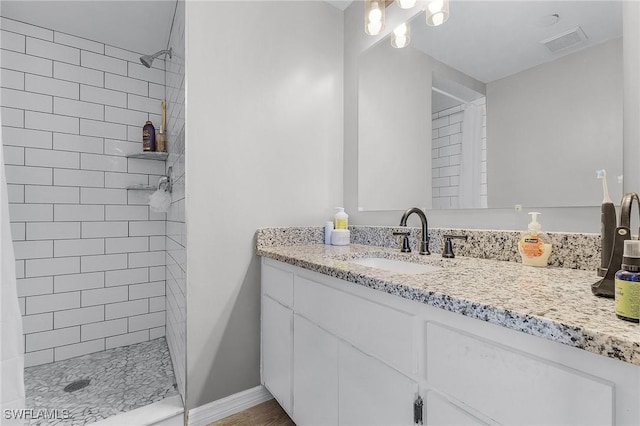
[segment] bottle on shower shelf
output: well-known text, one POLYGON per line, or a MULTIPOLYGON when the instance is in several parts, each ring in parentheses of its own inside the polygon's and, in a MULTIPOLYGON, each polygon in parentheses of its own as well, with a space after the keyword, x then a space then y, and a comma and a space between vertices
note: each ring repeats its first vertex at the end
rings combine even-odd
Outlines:
POLYGON ((151 152, 156 150, 155 129, 151 121, 147 121, 143 128, 143 151, 151 152))

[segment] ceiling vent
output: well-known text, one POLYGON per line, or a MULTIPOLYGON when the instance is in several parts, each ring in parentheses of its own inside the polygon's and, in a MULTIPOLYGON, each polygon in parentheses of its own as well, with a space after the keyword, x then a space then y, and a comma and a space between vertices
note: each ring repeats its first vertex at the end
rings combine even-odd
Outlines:
POLYGON ((552 53, 558 52, 578 46, 586 42, 588 38, 580 27, 575 28, 539 42, 546 46, 552 53))

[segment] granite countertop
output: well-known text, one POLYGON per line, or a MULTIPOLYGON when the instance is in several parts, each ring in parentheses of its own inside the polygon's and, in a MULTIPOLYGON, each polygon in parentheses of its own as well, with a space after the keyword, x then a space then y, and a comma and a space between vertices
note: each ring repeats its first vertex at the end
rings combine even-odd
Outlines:
POLYGON ((563 268, 534 268, 511 262, 463 257, 445 259, 437 255, 423 256, 413 253, 401 253, 396 249, 355 244, 348 246, 328 246, 321 244, 305 244, 284 246, 258 247, 257 254, 296 266, 460 314, 634 364, 640 366, 640 330, 639 325, 618 319, 615 314, 613 300, 593 296, 590 287, 598 278, 594 272, 563 268), (390 272, 350 263, 352 259, 367 257, 371 255, 440 266, 442 271, 413 275, 390 272))

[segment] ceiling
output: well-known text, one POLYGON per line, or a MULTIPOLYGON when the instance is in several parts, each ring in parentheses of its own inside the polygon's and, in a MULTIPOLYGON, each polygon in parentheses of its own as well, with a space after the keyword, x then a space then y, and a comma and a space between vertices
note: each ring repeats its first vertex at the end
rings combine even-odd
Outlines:
POLYGON ((454 99, 450 97, 434 91, 432 93, 432 112, 439 112, 452 107, 457 106, 463 104, 458 100, 454 99))
MULTIPOLYGON (((582 48, 622 35, 622 2, 618 0, 608 1, 471 1, 457 0, 450 2, 450 19, 440 27, 429 27, 424 22, 424 14, 420 13, 412 22, 411 47, 419 49, 433 57, 483 82, 490 82, 542 63, 551 61, 570 51, 552 54, 539 41, 579 26, 589 38, 582 48), (541 22, 544 17, 557 13, 561 17, 555 25, 545 27, 541 22)), ((0 12, 3 16, 86 38, 141 53, 152 53, 167 47, 176 0, 132 0, 126 1, 110 0, 58 1, 1 0, 0 12)), ((326 0, 331 4, 343 10, 352 3, 348 0, 326 0)))
POLYGON ((622 1, 450 1, 450 17, 446 23, 437 27, 428 27, 424 21, 424 13, 420 13, 411 23, 411 47, 421 50, 438 60, 485 83, 494 81, 540 64, 552 61, 562 56, 622 35, 622 1), (573 29, 577 26, 581 27, 588 39, 585 43, 575 48, 552 54, 540 41, 573 29), (556 24, 545 27, 544 18, 557 13, 560 18, 556 24))
POLYGON ((176 5, 176 0, 161 0, 130 1, 107 0, 62 1, 52 0, 40 1, 18 0, 1 0, 0 14, 5 17, 63 32, 144 54, 149 54, 167 48, 171 26, 176 5))
POLYGON ((352 2, 352 0, 324 0, 328 3, 341 10, 345 10, 352 2))

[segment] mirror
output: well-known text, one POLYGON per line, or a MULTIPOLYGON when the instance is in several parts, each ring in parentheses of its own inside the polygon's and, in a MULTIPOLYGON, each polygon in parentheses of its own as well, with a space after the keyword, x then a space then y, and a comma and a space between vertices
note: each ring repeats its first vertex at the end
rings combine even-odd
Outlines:
POLYGON ((392 48, 388 36, 359 56, 358 105, 358 205, 360 211, 401 210, 413 205, 429 209, 543 207, 597 206, 602 202, 602 185, 596 178, 596 170, 605 169, 611 198, 617 203, 622 194, 622 2, 612 1, 515 1, 511 2, 458 1, 450 3, 450 17, 442 26, 427 27, 423 11, 410 22, 411 36, 409 47, 401 49, 392 48))

